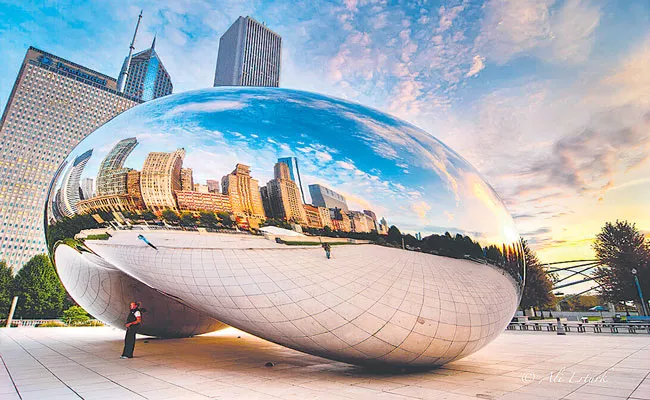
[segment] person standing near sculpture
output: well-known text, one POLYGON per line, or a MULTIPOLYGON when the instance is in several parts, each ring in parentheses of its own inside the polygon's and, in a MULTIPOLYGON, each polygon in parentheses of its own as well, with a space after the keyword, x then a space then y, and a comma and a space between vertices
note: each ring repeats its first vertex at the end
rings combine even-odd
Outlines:
POLYGON ((126 332, 123 352, 120 358, 124 359, 129 358, 133 358, 133 353, 135 345, 136 334, 139 328, 142 323, 141 311, 139 307, 141 305, 137 302, 130 302, 130 311, 127 317, 127 320, 125 325, 127 329, 126 332))
POLYGON ((324 248, 326 255, 326 256, 329 260, 331 256, 331 247, 329 243, 323 243, 322 246, 324 248))

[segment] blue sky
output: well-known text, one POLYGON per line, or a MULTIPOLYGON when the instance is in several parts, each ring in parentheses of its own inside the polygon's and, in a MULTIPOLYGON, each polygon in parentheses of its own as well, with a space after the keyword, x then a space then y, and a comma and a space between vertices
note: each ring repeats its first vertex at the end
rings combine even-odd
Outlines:
POLYGON ((643 0, 616 1, 542 0, 495 1, 354 1, 333 2, 189 1, 166 2, 140 1, 66 2, 0 2, 0 49, 4 58, 0 72, 0 102, 4 107, 27 46, 32 45, 116 77, 122 63, 139 10, 145 9, 136 49, 146 48, 157 33, 156 48, 172 78, 175 93, 212 85, 219 37, 239 15, 252 15, 283 36, 282 86, 328 94, 374 107, 413 123, 434 135, 466 158, 489 180, 515 216, 519 231, 533 243, 544 260, 591 256, 589 242, 604 223, 618 218, 636 221, 640 228, 650 232, 650 212, 644 203, 650 194, 649 171, 650 125, 650 2, 643 0))
POLYGON ((360 105, 307 92, 282 89, 221 88, 193 91, 152 101, 125 112, 100 128, 81 143, 68 158, 69 166, 77 156, 93 150, 80 178, 96 178, 102 160, 120 140, 135 137, 139 143, 123 165, 141 171, 149 152, 171 152, 182 147, 185 151, 183 168, 192 168, 195 183, 206 184, 207 179, 219 180, 232 171, 238 162, 251 167, 251 175, 262 186, 273 178, 273 168, 278 158, 292 156, 298 159, 304 190, 311 184, 322 184, 345 196, 350 209, 360 211, 368 208, 405 232, 428 234, 462 233, 480 241, 482 245, 511 243, 518 242, 514 223, 496 194, 467 162, 428 134, 403 121, 360 105))

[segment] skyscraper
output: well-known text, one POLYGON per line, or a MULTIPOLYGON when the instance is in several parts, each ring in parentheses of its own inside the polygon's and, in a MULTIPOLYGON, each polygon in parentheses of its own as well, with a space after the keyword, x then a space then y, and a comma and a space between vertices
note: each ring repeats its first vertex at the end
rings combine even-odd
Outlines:
POLYGON ((83 199, 88 199, 94 196, 95 194, 94 184, 94 180, 91 178, 83 178, 81 182, 81 187, 83 199))
POLYGON ((339 208, 344 211, 348 211, 348 208, 345 197, 334 191, 324 186, 317 184, 309 185, 309 189, 310 195, 312 199, 312 204, 316 206, 330 208, 339 208))
POLYGON ((300 192, 296 183, 290 177, 289 169, 286 163, 279 162, 275 164, 274 171, 275 178, 267 183, 265 196, 269 204, 265 209, 270 210, 273 218, 278 218, 299 223, 308 223, 306 212, 300 197, 300 192))
POLYGON ((181 190, 186 191, 194 191, 193 171, 192 168, 182 168, 181 171, 181 190))
POLYGON ((220 38, 216 69, 215 73, 214 86, 256 86, 275 87, 279 86, 281 58, 281 37, 259 22, 248 16, 244 18, 240 16, 220 38))
POLYGON ((243 164, 237 164, 232 173, 228 174, 222 178, 222 194, 226 195, 230 198, 232 210, 235 214, 250 216, 261 218, 265 218, 259 187, 258 181, 250 176, 250 167, 243 164))
POLYGON ((288 166, 290 175, 290 179, 297 183, 300 190, 303 203, 307 203, 305 199, 304 193, 301 180, 300 172, 298 164, 298 161, 296 157, 286 157, 282 158, 278 158, 278 162, 286 164, 288 166))
MULTIPOLYGON (((98 127, 116 115, 138 104, 137 99, 118 93, 116 80, 105 75, 40 50, 30 47, 22 64, 0 123, 0 163, 3 167, 0 171, 0 257, 16 270, 31 257, 46 250, 42 228, 43 222, 43 206, 52 177, 64 158, 77 143, 98 127)), ((49 208, 55 207, 56 192, 52 192, 49 208)))
POLYGON ((120 75, 120 79, 124 79, 124 93, 132 96, 142 101, 149 101, 153 99, 171 94, 173 89, 171 79, 158 55, 155 50, 155 44, 156 40, 154 37, 151 47, 132 56, 129 63, 129 57, 125 58, 120 75))
POLYGON ((127 176, 129 169, 123 167, 125 161, 135 147, 137 146, 138 142, 136 138, 128 138, 120 141, 115 145, 104 159, 100 165, 97 177, 97 192, 98 196, 121 194, 127 194, 127 176))
POLYGON ((153 152, 149 153, 144 163, 140 176, 140 185, 142 198, 147 208, 155 212, 160 212, 166 209, 178 211, 175 194, 175 192, 181 190, 181 174, 182 164, 185 154, 185 149, 179 149, 171 153, 161 152, 153 152))
POLYGON ((206 182, 208 190, 208 192, 213 193, 220 193, 220 186, 219 181, 215 180, 207 180, 206 182))
POLYGON ((80 200, 80 193, 81 189, 80 184, 80 178, 84 168, 92 155, 93 151, 92 148, 75 158, 73 162, 69 167, 63 178, 60 189, 61 193, 59 207, 64 216, 70 217, 78 213, 77 204, 80 200))
POLYGON ((377 230, 379 233, 379 228, 377 218, 375 213, 371 210, 363 210, 363 213, 370 217, 372 219, 373 223, 373 229, 377 230))

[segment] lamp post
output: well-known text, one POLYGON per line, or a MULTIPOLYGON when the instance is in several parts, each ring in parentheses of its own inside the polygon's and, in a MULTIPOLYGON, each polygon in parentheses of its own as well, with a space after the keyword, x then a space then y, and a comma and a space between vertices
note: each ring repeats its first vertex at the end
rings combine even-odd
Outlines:
POLYGON ((643 296, 639 281, 637 275, 637 271, 636 269, 632 269, 631 271, 634 277, 635 282, 641 302, 642 310, 644 316, 648 316, 648 313, 646 305, 643 296))

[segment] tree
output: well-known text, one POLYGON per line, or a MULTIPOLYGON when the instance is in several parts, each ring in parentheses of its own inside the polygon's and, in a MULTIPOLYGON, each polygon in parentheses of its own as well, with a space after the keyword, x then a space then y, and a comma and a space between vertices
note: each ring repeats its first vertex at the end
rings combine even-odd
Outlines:
POLYGON ((599 291, 604 300, 615 302, 620 301, 640 301, 632 270, 636 269, 639 283, 644 294, 650 292, 650 269, 648 265, 650 261, 650 247, 644 236, 633 223, 618 220, 614 223, 607 223, 596 236, 593 248, 597 259, 601 266, 594 273, 595 280, 600 284, 599 291))
POLYGON ((199 220, 201 225, 207 227, 212 228, 216 227, 218 221, 214 213, 212 212, 201 211, 200 213, 199 220))
POLYGON ((231 227, 237 223, 232 219, 232 218, 230 214, 226 212, 218 212, 218 216, 224 226, 231 227))
POLYGON ((551 305, 556 298, 552 292, 552 283, 544 270, 535 253, 528 245, 527 241, 522 239, 521 242, 526 263, 526 267, 525 286, 520 303, 520 307, 524 310, 533 307, 546 307, 551 305))
POLYGON ((20 269, 14 280, 15 284, 15 293, 19 298, 16 314, 20 317, 25 318, 56 318, 60 316, 62 311, 66 292, 57 275, 54 267, 46 255, 41 254, 33 257, 20 269))
POLYGON ((394 225, 393 225, 389 228, 388 233, 388 235, 387 240, 390 242, 395 243, 401 246, 402 235, 399 229, 394 225))
POLYGON ((8 313, 11 306, 13 295, 13 272, 12 268, 8 267, 5 261, 0 261, 0 318, 6 318, 8 313))
POLYGON ((143 219, 147 221, 152 221, 156 219, 156 215, 151 211, 150 210, 146 210, 139 216, 143 219))
POLYGON ((170 209, 166 209, 162 211, 162 218, 168 222, 171 223, 178 223, 180 220, 180 218, 176 212, 170 209))
POLYGON ((193 214, 189 212, 185 212, 181 214, 180 219, 180 224, 183 226, 188 227, 195 226, 196 224, 196 220, 193 214))
POLYGON ((88 313, 81 307, 76 305, 70 307, 63 312, 63 319, 66 324, 71 325, 82 325, 89 321, 90 317, 88 313))

